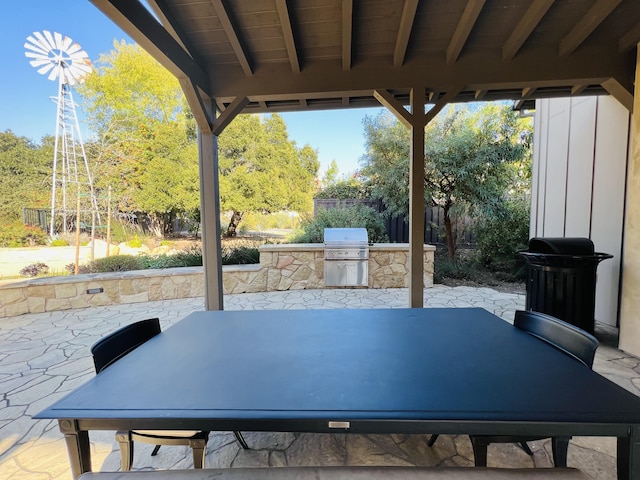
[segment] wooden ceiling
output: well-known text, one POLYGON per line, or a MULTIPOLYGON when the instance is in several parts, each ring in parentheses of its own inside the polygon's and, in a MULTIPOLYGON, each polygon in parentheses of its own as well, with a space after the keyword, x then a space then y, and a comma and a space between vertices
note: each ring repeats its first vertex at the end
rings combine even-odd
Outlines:
POLYGON ((424 89, 430 104, 483 100, 511 99, 521 103, 535 98, 611 93, 631 111, 637 44, 640 40, 640 0, 149 0, 146 5, 137 0, 90 0, 181 80, 191 104, 214 101, 219 109, 248 112, 287 111, 379 106, 375 91, 384 91, 407 105, 411 89, 424 89))

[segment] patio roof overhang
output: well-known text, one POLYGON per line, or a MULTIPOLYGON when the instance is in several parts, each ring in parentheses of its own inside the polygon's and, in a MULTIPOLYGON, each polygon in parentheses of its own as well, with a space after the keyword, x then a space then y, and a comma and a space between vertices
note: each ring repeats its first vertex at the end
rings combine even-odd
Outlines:
MULTIPOLYGON (((423 177, 424 126, 448 103, 482 100, 513 100, 520 104, 539 98, 611 94, 631 112, 633 108, 637 45, 640 40, 640 2, 636 0, 205 0, 147 0, 149 9, 138 0, 90 0, 180 80, 200 129, 202 219, 218 217, 216 136, 239 113, 250 113, 350 108, 385 105, 412 130, 411 195, 411 258, 410 307, 422 306, 422 285, 423 177)), ((205 267, 208 291, 217 290, 217 299, 209 292, 206 308, 222 308, 218 222, 205 222, 205 267), (211 245, 218 251, 215 259, 211 245)))

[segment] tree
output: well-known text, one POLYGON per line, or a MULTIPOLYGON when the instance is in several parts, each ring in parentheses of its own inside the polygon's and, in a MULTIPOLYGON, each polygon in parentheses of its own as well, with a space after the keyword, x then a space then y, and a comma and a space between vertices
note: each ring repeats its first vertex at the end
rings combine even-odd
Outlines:
POLYGON ((219 150, 220 193, 222 208, 233 212, 226 236, 235 236, 237 227, 246 211, 269 213, 282 210, 301 211, 310 211, 312 207, 312 198, 315 178, 320 167, 316 152, 307 145, 300 149, 288 137, 285 123, 279 115, 275 114, 261 120, 257 115, 240 115, 234 119, 220 136, 218 144, 219 150))
POLYGON ((330 165, 325 172, 322 178, 322 186, 325 188, 334 184, 338 182, 338 175, 339 169, 337 163, 335 159, 333 159, 330 165))
POLYGON ((36 145, 26 138, 17 136, 9 130, 0 133, 0 196, 0 223, 7 224, 17 221, 21 215, 22 207, 41 208, 49 209, 51 200, 51 186, 53 155, 53 138, 44 136, 41 147, 36 145))
POLYGON ((91 152, 96 189, 104 191, 111 185, 119 211, 133 213, 142 212, 148 217, 151 230, 158 236, 170 233, 173 219, 182 213, 199 209, 198 162, 194 123, 177 79, 137 45, 128 44, 115 41, 113 51, 100 56, 97 69, 79 89, 85 100, 90 125, 99 139, 86 149, 91 152))
MULTIPOLYGON (((489 212, 501 202, 510 187, 517 184, 525 174, 522 166, 530 157, 531 127, 506 105, 487 104, 474 111, 466 107, 450 107, 437 116, 425 129, 425 163, 424 171, 425 201, 434 206, 439 206, 443 209, 448 256, 454 258, 456 244, 452 227, 452 218, 457 209, 472 208, 482 212, 489 212)), ((373 195, 383 201, 391 214, 404 214, 408 213, 409 141, 409 130, 387 115, 380 115, 374 119, 364 118, 367 152, 363 159, 365 166, 363 173, 368 176, 373 186, 373 195)))

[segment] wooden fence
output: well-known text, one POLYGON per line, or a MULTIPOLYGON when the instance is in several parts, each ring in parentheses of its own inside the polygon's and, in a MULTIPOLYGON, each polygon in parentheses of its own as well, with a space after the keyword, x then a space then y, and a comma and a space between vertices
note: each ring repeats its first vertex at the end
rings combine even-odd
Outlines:
MULTIPOLYGON (((431 207, 425 206, 425 229, 424 242, 431 244, 445 244, 444 210, 440 207, 431 207)), ((314 213, 322 209, 339 208, 345 208, 360 205, 369 206, 384 214, 384 206, 381 201, 366 199, 314 199, 314 213)), ((409 243, 409 227, 408 218, 404 216, 385 216, 387 235, 392 243, 409 243)), ((473 230, 473 219, 467 216, 460 218, 455 218, 452 227, 458 246, 476 246, 476 236, 473 230)))

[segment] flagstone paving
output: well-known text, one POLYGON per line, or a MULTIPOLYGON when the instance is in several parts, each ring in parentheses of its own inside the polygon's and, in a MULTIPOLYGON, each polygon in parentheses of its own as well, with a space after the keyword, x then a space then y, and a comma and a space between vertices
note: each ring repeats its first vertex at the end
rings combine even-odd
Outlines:
MULTIPOLYGON (((64 441, 55 421, 33 420, 32 416, 94 375, 89 347, 101 337, 122 326, 141 319, 158 316, 164 330, 193 311, 203 310, 203 299, 184 299, 23 315, 2 319, 0 323, 0 480, 71 480, 71 475, 64 441)), ((425 435, 374 435, 271 433, 243 432, 251 450, 242 450, 230 432, 211 433, 205 462, 208 467, 298 466, 309 465, 473 465, 473 456, 468 436, 441 435, 433 448, 427 447, 425 435)), ((332 308, 399 308, 407 306, 408 293, 406 289, 335 289, 331 290, 307 290, 231 295, 224 296, 225 310, 264 310, 332 308)), ((524 306, 524 295, 501 293, 488 288, 436 286, 425 290, 425 307, 482 307, 511 322, 515 310, 524 306)), ((601 341, 593 369, 640 396, 640 360, 615 349, 615 331, 598 324, 597 335, 601 341)), ((616 479, 616 438, 576 437, 570 443, 568 464, 583 470, 595 480, 616 479)), ((489 446, 488 462, 490 466, 521 467, 552 467, 550 440, 530 442, 534 454, 532 458, 514 444, 502 444, 489 446)), ((133 469, 193 468, 189 447, 163 447, 156 457, 149 456, 153 446, 137 443, 133 469)), ((94 470, 115 471, 119 470, 119 455, 113 432, 90 432, 94 470)))

